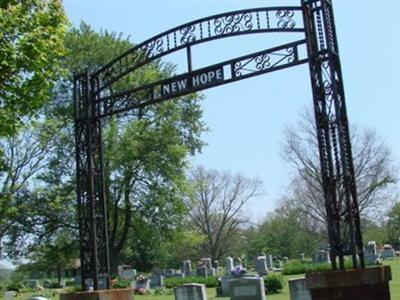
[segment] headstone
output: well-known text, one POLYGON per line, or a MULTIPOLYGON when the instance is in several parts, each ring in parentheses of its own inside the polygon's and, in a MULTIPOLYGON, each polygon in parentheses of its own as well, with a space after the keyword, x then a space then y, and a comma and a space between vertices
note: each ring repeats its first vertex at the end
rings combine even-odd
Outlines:
POLYGON ((273 258, 271 254, 269 254, 266 256, 267 260, 268 261, 266 261, 268 269, 272 269, 273 267, 273 258))
POLYGON ((312 300, 310 292, 307 288, 305 278, 297 278, 295 279, 289 279, 288 283, 289 283, 290 300, 312 300))
POLYGON ((374 264, 376 263, 378 259, 378 255, 376 243, 375 241, 369 241, 367 246, 365 248, 364 254, 366 262, 370 264, 374 264))
POLYGON ((300 261, 303 262, 305 261, 305 254, 304 253, 300 253, 299 256, 300 261))
POLYGON ((385 244, 381 253, 381 256, 383 259, 392 258, 396 256, 395 250, 393 249, 391 245, 386 244, 386 246, 385 244))
POLYGON ((177 286, 174 290, 175 300, 207 300, 207 297, 206 288, 204 284, 200 284, 190 283, 191 284, 186 284, 182 286, 178 287, 177 286))
POLYGON ((131 268, 125 268, 127 269, 123 269, 121 274, 120 276, 125 279, 130 280, 135 278, 137 274, 137 271, 135 269, 131 268))
POLYGON ((207 268, 207 276, 216 276, 216 269, 214 268, 207 268))
POLYGON ((313 258, 313 262, 316 263, 330 263, 330 258, 329 253, 328 251, 320 250, 315 253, 314 252, 313 258))
POLYGON ((266 261, 266 257, 264 256, 258 256, 256 259, 255 267, 258 274, 262 276, 267 275, 268 273, 268 269, 266 261))
POLYGON ((212 266, 214 268, 217 270, 219 269, 219 261, 218 260, 214 260, 212 266))
POLYGON ((173 273, 175 274, 164 275, 165 278, 184 278, 185 276, 185 274, 183 273, 173 273))
POLYGON ((80 285, 81 283, 81 275, 78 275, 74 277, 74 285, 80 285))
POLYGON ((283 264, 287 264, 289 260, 288 257, 283 257, 283 264))
POLYGON ((150 279, 146 278, 148 279, 141 280, 137 280, 134 284, 134 289, 137 290, 135 289, 140 289, 149 290, 150 288, 150 279))
POLYGON ((65 288, 66 287, 66 283, 65 279, 61 279, 63 280, 60 280, 60 286, 61 288, 65 288))
POLYGON ((170 275, 175 274, 175 270, 173 269, 167 269, 165 270, 164 271, 164 275, 170 275))
POLYGON ((226 260, 226 266, 225 270, 227 274, 230 274, 234 267, 233 260, 233 258, 231 257, 227 257, 226 260))
POLYGON ((49 300, 48 298, 40 296, 33 296, 26 299, 27 300, 49 300))
POLYGON ((201 266, 197 268, 196 272, 196 276, 203 277, 207 277, 208 275, 207 269, 208 270, 206 266, 201 266))
POLYGON ((33 279, 29 279, 25 281, 24 284, 25 286, 29 288, 34 289, 38 288, 39 284, 38 280, 33 279))
POLYGON ((206 266, 208 268, 212 268, 211 258, 203 258, 200 260, 202 263, 202 265, 206 266))
POLYGON ((265 295, 265 291, 263 278, 253 277, 241 277, 243 278, 234 279, 229 282, 230 290, 230 300, 264 300, 266 299, 265 295))
POLYGON ((234 277, 229 275, 227 276, 223 276, 220 278, 221 288, 221 295, 219 296, 226 297, 230 296, 229 283, 232 280, 236 278, 234 277))
POLYGON ((155 275, 155 274, 150 277, 150 288, 159 288, 164 286, 164 276, 162 275, 155 275))
POLYGON ((4 300, 11 300, 17 295, 16 291, 6 291, 4 294, 4 300))
POLYGON ((187 274, 185 275, 189 275, 192 271, 191 265, 191 261, 189 260, 184 260, 183 262, 182 269, 182 273, 187 274))

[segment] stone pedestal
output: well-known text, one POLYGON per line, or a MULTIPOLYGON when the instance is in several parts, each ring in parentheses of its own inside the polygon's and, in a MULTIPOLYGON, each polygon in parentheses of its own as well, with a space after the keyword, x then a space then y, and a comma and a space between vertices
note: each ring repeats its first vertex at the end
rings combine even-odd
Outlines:
POLYGON ((60 300, 133 300, 133 289, 129 288, 123 289, 116 289, 104 290, 88 291, 69 293, 60 294, 60 300))
POLYGON ((318 272, 306 274, 306 285, 310 292, 313 300, 354 300, 358 299, 367 300, 390 300, 389 282, 392 278, 391 274, 391 270, 389 266, 378 266, 364 269, 356 269, 340 271, 318 272))

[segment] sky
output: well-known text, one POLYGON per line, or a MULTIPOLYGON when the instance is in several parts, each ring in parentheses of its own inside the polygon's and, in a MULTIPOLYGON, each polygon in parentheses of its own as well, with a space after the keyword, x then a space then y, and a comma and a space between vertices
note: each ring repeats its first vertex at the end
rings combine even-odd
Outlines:
MULTIPOLYGON (((285 128, 299 120, 299 112, 312 107, 312 101, 309 74, 307 64, 206 90, 203 94, 205 98, 202 104, 204 111, 204 121, 210 130, 202 136, 207 145, 203 151, 191 160, 193 166, 201 165, 209 168, 241 173, 249 177, 258 177, 263 181, 265 193, 261 197, 251 200, 248 206, 248 213, 254 221, 260 220, 275 207, 287 188, 293 172, 281 156, 285 128)), ((400 59, 398 53, 400 46, 400 26, 398 19, 400 0, 333 0, 348 112, 350 123, 360 127, 374 129, 393 152, 395 160, 400 161, 400 112, 399 81, 400 59)), ((104 29, 128 35, 133 43, 139 43, 157 34, 187 22, 219 13, 247 8, 283 5, 298 5, 300 1, 190 0, 63 0, 66 14, 75 27, 83 20, 97 30, 104 29)), ((299 39, 300 35, 276 34, 262 34, 221 40, 204 44, 193 48, 193 65, 197 68, 299 39)), ((177 64, 177 71, 183 71, 186 66, 185 58, 173 55, 163 60, 177 64)))

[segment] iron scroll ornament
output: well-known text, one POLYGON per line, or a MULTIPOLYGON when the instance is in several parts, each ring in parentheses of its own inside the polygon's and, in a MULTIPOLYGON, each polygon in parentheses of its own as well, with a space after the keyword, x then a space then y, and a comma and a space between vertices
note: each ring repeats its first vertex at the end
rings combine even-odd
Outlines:
POLYGON ((103 67, 91 75, 98 78, 100 83, 95 92, 98 93, 110 86, 111 84, 144 65, 156 59, 179 50, 198 44, 217 39, 226 38, 239 35, 272 32, 304 32, 301 7, 281 7, 259 8, 236 11, 220 14, 190 22, 174 28, 158 35, 143 42, 119 56, 103 67))

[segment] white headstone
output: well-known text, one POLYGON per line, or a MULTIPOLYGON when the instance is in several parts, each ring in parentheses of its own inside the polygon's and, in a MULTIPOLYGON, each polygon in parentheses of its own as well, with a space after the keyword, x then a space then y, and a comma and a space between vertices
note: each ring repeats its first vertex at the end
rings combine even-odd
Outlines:
POLYGON ((226 260, 226 267, 225 269, 227 274, 230 274, 233 269, 234 269, 233 258, 231 257, 227 257, 226 260))

